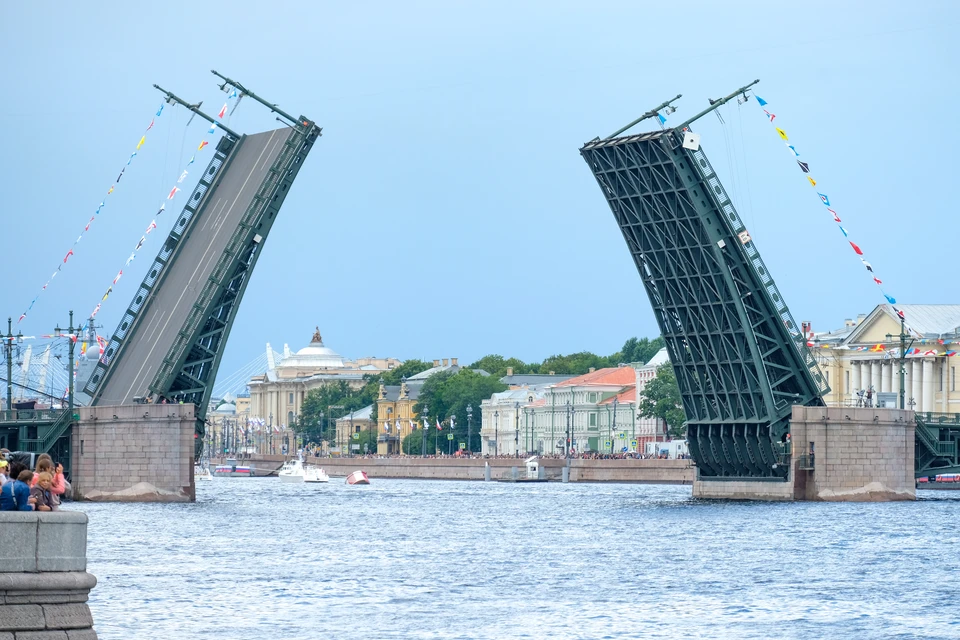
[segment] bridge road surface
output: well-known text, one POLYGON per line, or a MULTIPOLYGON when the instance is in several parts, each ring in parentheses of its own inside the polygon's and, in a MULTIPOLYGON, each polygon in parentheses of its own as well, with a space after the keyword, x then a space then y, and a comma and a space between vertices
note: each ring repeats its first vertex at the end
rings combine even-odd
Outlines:
POLYGON ((198 219, 194 221, 188 237, 182 238, 178 257, 165 268, 166 273, 160 288, 154 288, 134 331, 126 343, 120 359, 99 395, 98 405, 133 404, 133 397, 146 395, 155 375, 229 240, 292 130, 285 128, 247 136, 224 175, 218 177, 220 184, 198 219))

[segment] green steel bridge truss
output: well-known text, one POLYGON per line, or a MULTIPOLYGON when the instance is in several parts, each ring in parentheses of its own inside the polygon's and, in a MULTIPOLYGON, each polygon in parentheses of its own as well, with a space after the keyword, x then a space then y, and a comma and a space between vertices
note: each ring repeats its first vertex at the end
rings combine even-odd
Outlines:
POLYGON ((792 404, 819 406, 829 387, 761 257, 702 149, 684 149, 682 131, 669 130, 590 141, 579 150, 596 178, 627 243, 651 303, 675 371, 687 420, 689 449, 702 479, 786 480, 789 466, 786 442, 792 404))

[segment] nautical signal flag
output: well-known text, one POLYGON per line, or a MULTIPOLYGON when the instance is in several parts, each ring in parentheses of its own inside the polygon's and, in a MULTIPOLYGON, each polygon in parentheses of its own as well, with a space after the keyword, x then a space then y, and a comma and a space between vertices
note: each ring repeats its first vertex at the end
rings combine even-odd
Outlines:
POLYGON ((828 196, 824 194, 818 192, 818 195, 823 203, 825 205, 829 207, 830 206, 830 202, 828 196))
POLYGON ((180 189, 179 187, 174 186, 170 192, 167 199, 169 200, 174 198, 176 194, 180 189))
POLYGON ((222 107, 217 116, 221 119, 223 118, 226 112, 227 108, 227 104, 225 103, 222 107))
POLYGON ((863 253, 861 249, 854 242, 850 241, 850 244, 854 251, 859 255, 863 255, 863 253))
POLYGON ((809 173, 809 167, 808 163, 807 163, 797 160, 797 162, 799 166, 804 173, 809 173))
POLYGON ((781 138, 785 141, 788 141, 789 139, 785 131, 779 127, 775 127, 776 131, 781 138))
POLYGON ((876 344, 875 346, 870 348, 869 350, 873 352, 880 352, 885 350, 885 349, 884 345, 880 344, 876 344))
POLYGON ((198 150, 201 150, 210 143, 206 142, 208 141, 202 141, 198 147, 197 151, 198 150))

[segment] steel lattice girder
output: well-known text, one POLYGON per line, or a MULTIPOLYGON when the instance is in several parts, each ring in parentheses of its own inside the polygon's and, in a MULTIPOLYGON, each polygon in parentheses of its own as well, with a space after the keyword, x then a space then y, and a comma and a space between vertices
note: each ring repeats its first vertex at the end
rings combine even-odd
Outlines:
POLYGON ((701 477, 785 479, 787 471, 779 445, 788 432, 792 404, 820 405, 828 386, 753 243, 702 150, 684 149, 680 132, 669 130, 590 142, 579 150, 596 177, 627 243, 650 300, 675 371, 687 420, 689 446, 701 477))
POLYGON ((320 129, 302 116, 297 126, 290 129, 290 133, 220 257, 150 386, 150 392, 173 401, 191 402, 197 405, 198 448, 203 435, 206 412, 224 347, 252 271, 278 212, 307 155, 320 134, 320 129))

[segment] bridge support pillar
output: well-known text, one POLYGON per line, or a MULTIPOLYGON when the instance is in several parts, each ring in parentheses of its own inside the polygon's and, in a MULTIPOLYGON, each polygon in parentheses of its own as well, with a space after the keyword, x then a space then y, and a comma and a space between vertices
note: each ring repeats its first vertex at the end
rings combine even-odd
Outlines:
POLYGON ((73 430, 73 463, 72 484, 75 497, 80 500, 142 502, 189 502, 195 500, 194 459, 195 406, 191 404, 134 404, 136 405, 83 407, 79 409, 80 420, 73 430))
POLYGON ((725 480, 694 480, 693 496, 698 498, 721 499, 840 501, 883 501, 914 500, 916 496, 914 467, 915 439, 914 412, 909 410, 870 408, 834 408, 794 406, 791 419, 792 454, 789 461, 791 467, 787 482, 741 478, 725 480))

